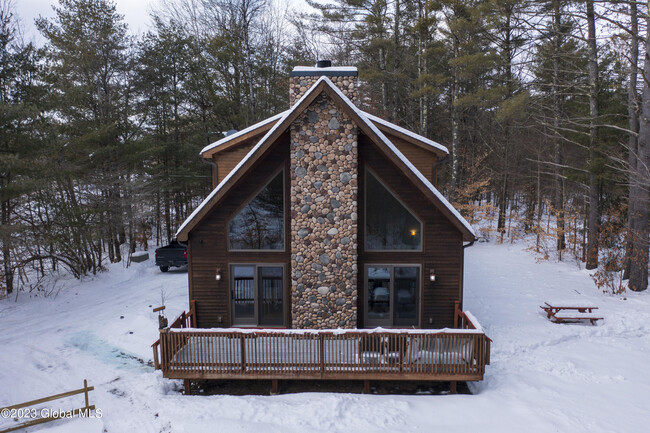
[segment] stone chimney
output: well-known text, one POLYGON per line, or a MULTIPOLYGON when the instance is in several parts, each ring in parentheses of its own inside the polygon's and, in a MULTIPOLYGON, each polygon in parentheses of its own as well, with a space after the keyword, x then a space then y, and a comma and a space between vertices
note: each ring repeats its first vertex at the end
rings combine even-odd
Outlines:
POLYGON ((315 67, 295 66, 290 75, 289 95, 291 108, 317 80, 322 76, 328 77, 346 96, 352 100, 355 105, 359 106, 359 98, 357 85, 358 77, 358 71, 356 67, 335 67, 331 66, 331 61, 327 60, 319 60, 315 67))
MULTIPOLYGON (((291 299, 292 327, 297 328, 355 328, 357 324, 357 255, 358 139, 357 124, 325 93, 321 93, 294 121, 290 128, 291 266, 291 299)), ((291 75, 290 95, 292 106, 322 75, 326 76, 354 101, 358 102, 356 68, 338 68, 320 64, 313 68, 295 68, 291 75)))

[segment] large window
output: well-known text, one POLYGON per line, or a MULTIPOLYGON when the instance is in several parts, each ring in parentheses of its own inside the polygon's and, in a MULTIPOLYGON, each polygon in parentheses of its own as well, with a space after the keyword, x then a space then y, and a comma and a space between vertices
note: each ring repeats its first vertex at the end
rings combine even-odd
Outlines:
POLYGON ((231 295, 233 319, 233 325, 283 326, 284 322, 284 267, 279 265, 231 265, 231 272, 232 277, 231 286, 231 295))
POLYGON ((367 169, 365 179, 365 250, 422 250, 422 223, 367 169))
POLYGON ((234 250, 284 250, 284 178, 282 170, 252 199, 232 219, 229 224, 229 249, 234 250))
POLYGON ((420 267, 416 265, 367 265, 366 270, 366 326, 418 326, 419 308, 418 310, 420 287, 420 267))

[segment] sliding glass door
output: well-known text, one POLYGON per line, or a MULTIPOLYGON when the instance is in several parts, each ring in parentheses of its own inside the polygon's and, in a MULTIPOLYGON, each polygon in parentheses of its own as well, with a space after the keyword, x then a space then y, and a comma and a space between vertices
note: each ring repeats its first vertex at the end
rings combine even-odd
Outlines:
POLYGON ((232 277, 231 286, 231 296, 233 319, 233 325, 272 326, 284 326, 284 311, 285 306, 284 293, 284 267, 280 265, 254 265, 231 265, 231 272, 232 277))
POLYGON ((420 272, 420 265, 366 265, 366 307, 365 327, 418 326, 419 322, 420 272))

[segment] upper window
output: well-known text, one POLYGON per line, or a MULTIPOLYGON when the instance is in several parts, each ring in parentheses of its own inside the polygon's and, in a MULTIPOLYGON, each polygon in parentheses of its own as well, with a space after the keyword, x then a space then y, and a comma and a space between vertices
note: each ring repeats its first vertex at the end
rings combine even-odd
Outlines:
POLYGON ((422 250, 422 223, 367 169, 365 180, 365 250, 422 250))
POLYGON ((284 250, 284 181, 283 171, 279 172, 269 183, 262 188, 252 200, 231 219, 229 226, 229 249, 234 250, 284 250))

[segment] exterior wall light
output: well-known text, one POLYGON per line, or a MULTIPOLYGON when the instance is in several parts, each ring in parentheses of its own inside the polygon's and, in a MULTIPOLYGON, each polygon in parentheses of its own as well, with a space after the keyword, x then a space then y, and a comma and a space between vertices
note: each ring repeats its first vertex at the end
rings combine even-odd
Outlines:
POLYGON ((219 268, 217 268, 215 277, 217 282, 221 280, 221 269, 219 268))
POLYGON ((435 282, 436 280, 435 270, 432 268, 431 267, 429 278, 431 282, 435 282))

